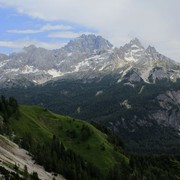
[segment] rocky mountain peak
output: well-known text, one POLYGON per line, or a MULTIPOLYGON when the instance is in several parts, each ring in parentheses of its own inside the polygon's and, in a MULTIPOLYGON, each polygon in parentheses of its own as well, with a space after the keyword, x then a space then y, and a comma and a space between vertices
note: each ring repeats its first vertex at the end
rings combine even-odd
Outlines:
POLYGON ((36 49, 37 47, 34 45, 30 45, 28 46, 23 48, 24 51, 32 51, 36 49))
POLYGON ((105 39, 100 36, 97 36, 93 34, 87 35, 84 34, 79 37, 75 39, 70 41, 64 48, 66 50, 70 52, 79 52, 84 53, 82 52, 89 53, 93 53, 95 51, 101 51, 111 49, 113 46, 109 41, 105 39))
POLYGON ((137 45, 138 47, 142 47, 142 45, 139 39, 137 38, 135 38, 131 40, 129 44, 132 45, 137 45))
POLYGON ((140 39, 135 38, 133 39, 128 43, 123 46, 123 49, 126 51, 140 51, 138 50, 144 51, 145 50, 140 41, 138 40, 140 39))
POLYGON ((150 46, 148 46, 146 50, 147 53, 152 54, 157 53, 156 49, 154 47, 150 46))
POLYGON ((124 53, 124 58, 126 61, 130 61, 135 62, 139 60, 141 56, 142 57, 143 55, 145 50, 140 41, 136 38, 132 39, 131 41, 121 48, 124 53))

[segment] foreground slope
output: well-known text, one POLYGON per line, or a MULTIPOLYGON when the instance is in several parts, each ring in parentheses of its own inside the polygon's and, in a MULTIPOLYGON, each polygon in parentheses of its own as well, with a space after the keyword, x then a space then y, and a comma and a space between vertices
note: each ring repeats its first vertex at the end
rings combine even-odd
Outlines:
MULTIPOLYGON (((56 173, 62 174, 65 178, 75 180, 94 180, 101 180, 105 179, 120 180, 118 179, 127 180, 152 179, 163 180, 170 179, 175 180, 180 178, 180 156, 154 155, 141 155, 129 154, 122 149, 122 142, 103 126, 93 123, 93 126, 85 122, 68 117, 58 115, 51 112, 44 108, 35 106, 18 106, 15 99, 11 98, 7 99, 1 96, 0 105, 0 132, 6 134, 18 144, 28 150, 36 161, 44 166, 46 171, 53 172, 57 179, 56 173)), ((17 146, 5 138, 1 136, 0 141, 4 147, 6 144, 13 151, 17 149, 17 146)), ((17 176, 16 172, 11 176, 17 179, 22 179, 22 175, 27 177, 27 168, 24 167, 24 171, 19 172, 21 176, 17 176)), ((39 179, 34 172, 32 176, 28 175, 28 180, 39 179)), ((18 160, 20 155, 17 153, 8 157, 13 157, 18 160)), ((0 166, 0 172, 6 174, 7 170, 0 166)), ((1 148, 3 157, 7 154, 1 148)), ((13 169, 18 170, 17 164, 13 169)))
POLYGON ((104 176, 107 176, 107 172, 118 162, 128 163, 128 158, 119 151, 114 151, 114 146, 107 141, 107 135, 101 132, 88 123, 68 117, 58 115, 51 112, 46 109, 40 107, 34 106, 20 106, 20 116, 18 120, 14 118, 10 118, 10 125, 16 135, 16 140, 21 139, 30 135, 34 142, 35 143, 42 144, 48 142, 54 135, 59 138, 62 143, 64 144, 65 148, 73 150, 74 152, 78 154, 84 159, 88 162, 96 166, 104 176), (89 134, 83 131, 83 128, 88 130, 89 134))
MULTIPOLYGON (((1 166, 0 174, 3 172, 1 172, 3 168, 11 172, 17 173, 17 172, 14 167, 17 165, 19 170, 23 172, 24 171, 24 167, 26 167, 29 174, 33 174, 33 172, 37 172, 39 178, 41 179, 52 180, 52 179, 54 176, 50 173, 46 172, 43 167, 36 164, 35 162, 26 150, 23 149, 18 147, 17 144, 14 143, 5 137, 1 135, 0 136, 0 168, 1 166)), ((60 180, 65 179, 60 176, 55 177, 57 178, 55 179, 60 180)))

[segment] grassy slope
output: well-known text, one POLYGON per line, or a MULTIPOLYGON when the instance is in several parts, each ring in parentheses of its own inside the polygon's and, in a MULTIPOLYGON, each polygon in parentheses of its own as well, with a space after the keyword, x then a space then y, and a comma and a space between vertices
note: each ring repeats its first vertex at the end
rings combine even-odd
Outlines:
POLYGON ((45 111, 43 108, 35 106, 20 106, 20 111, 21 115, 19 120, 11 119, 11 126, 15 132, 16 135, 20 137, 27 133, 31 133, 33 138, 40 143, 47 140, 53 136, 53 134, 59 137, 66 147, 71 149, 80 154, 84 158, 88 161, 91 162, 101 169, 104 174, 106 174, 107 170, 111 168, 117 161, 124 161, 128 162, 128 159, 124 155, 119 152, 114 152, 113 145, 109 143, 106 139, 107 136, 86 122, 79 120, 75 120, 70 117, 58 115, 53 113, 49 111, 45 111), (88 140, 84 141, 81 140, 81 129, 83 124, 88 125, 92 133, 92 135, 88 140), (75 130, 77 134, 77 137, 72 139, 73 138, 68 137, 66 131, 68 130, 75 130), (105 151, 101 151, 101 147, 102 143, 104 145, 105 151))

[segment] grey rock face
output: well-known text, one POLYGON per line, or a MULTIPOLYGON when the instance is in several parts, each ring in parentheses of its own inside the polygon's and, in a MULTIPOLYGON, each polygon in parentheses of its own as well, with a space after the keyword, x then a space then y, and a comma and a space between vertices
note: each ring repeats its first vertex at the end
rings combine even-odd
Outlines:
POLYGON ((169 80, 169 78, 168 74, 167 69, 160 67, 155 67, 150 71, 148 79, 150 80, 148 81, 155 83, 157 79, 158 80, 167 79, 169 80))
POLYGON ((64 49, 65 50, 69 52, 73 52, 88 53, 94 53, 94 51, 105 51, 112 48, 114 46, 111 43, 100 36, 90 35, 81 35, 80 37, 76 39, 69 42, 68 45, 65 46, 64 49))
POLYGON ((130 82, 132 83, 135 82, 139 82, 143 81, 143 80, 138 72, 139 71, 133 70, 129 71, 124 77, 125 78, 130 82))
POLYGON ((162 94, 157 97, 158 103, 159 101, 160 106, 162 109, 157 111, 156 113, 152 114, 151 118, 156 120, 159 125, 166 126, 170 126, 178 130, 180 127, 180 90, 176 91, 167 91, 166 94, 162 94))
POLYGON ((40 70, 46 70, 53 67, 54 62, 55 60, 52 51, 47 50, 42 48, 38 48, 33 45, 30 46, 23 49, 23 52, 18 53, 14 53, 9 56, 10 61, 3 67, 6 68, 21 68, 27 65, 30 66, 31 66, 40 70))
POLYGON ((8 56, 4 54, 1 54, 0 52, 0 62, 8 59, 8 56))

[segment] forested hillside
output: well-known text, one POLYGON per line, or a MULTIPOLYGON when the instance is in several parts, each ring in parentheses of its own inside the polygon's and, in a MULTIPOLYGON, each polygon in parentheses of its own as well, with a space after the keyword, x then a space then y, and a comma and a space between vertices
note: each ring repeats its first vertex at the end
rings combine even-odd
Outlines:
POLYGON ((18 105, 14 98, 11 104, 12 99, 6 99, 2 96, 1 101, 1 107, 6 103, 6 110, 1 108, 1 126, 1 130, 8 129, 8 131, 1 131, 1 133, 7 136, 15 142, 29 151, 38 163, 44 166, 47 171, 53 171, 61 174, 68 179, 113 179, 117 180, 122 179, 126 180, 130 179, 163 179, 176 179, 180 178, 180 160, 179 156, 155 155, 142 155, 130 154, 124 150, 124 143, 114 134, 109 130, 101 125, 94 123, 90 124, 77 119, 66 116, 57 115, 45 108, 36 106, 24 106, 18 105), (7 109, 15 109, 8 114, 7 119, 4 118, 7 111, 7 109))
POLYGON ((151 84, 142 82, 136 83, 131 83, 124 81, 117 83, 118 77, 115 75, 110 75, 101 79, 97 79, 92 81, 75 80, 69 80, 53 81, 45 85, 37 86, 26 88, 0 89, 0 93, 8 96, 10 94, 17 98, 20 103, 23 104, 39 105, 48 108, 54 112, 88 121, 89 122, 94 121, 104 125, 126 141, 126 148, 133 152, 154 153, 179 154, 180 152, 179 128, 180 124, 180 90, 180 81, 172 82, 165 80, 160 81, 155 84, 151 84))

